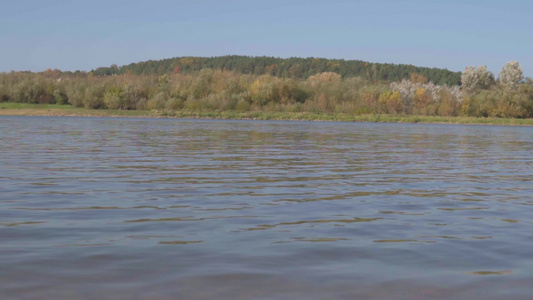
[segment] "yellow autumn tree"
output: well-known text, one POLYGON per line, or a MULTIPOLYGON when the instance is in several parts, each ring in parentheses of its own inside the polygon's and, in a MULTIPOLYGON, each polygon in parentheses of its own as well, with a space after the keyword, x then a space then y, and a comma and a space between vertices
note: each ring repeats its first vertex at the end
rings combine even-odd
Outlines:
POLYGON ((457 116, 461 110, 461 104, 449 91, 445 90, 441 90, 439 93, 440 99, 440 101, 438 109, 438 114, 442 116, 457 116))
POLYGON ((432 106, 433 98, 431 94, 424 88, 418 88, 415 93, 413 113, 415 114, 422 115, 430 115, 434 114, 434 110, 432 106))
POLYGON ((380 95, 378 102, 380 103, 383 109, 386 113, 393 114, 399 114, 403 112, 403 103, 401 95, 398 91, 394 92, 390 91, 386 91, 380 95))
POLYGON ((414 84, 420 83, 423 84, 428 83, 428 79, 424 76, 420 74, 416 73, 411 73, 410 76, 410 81, 414 84))

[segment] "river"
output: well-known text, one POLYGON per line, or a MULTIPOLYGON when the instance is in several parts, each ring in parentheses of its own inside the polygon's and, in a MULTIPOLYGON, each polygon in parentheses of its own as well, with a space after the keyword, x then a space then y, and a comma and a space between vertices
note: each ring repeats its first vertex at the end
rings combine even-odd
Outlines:
POLYGON ((510 299, 533 299, 533 127, 417 124, 148 119, 134 118, 0 117, 0 299, 433 299, 510 299))

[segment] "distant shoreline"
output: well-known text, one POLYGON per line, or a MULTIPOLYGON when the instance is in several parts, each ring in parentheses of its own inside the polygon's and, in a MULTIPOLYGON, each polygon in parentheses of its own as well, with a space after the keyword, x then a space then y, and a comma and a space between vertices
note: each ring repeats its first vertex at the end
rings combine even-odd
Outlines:
POLYGON ((377 114, 359 115, 301 112, 275 112, 253 111, 242 112, 238 111, 201 111, 179 110, 175 111, 141 110, 120 110, 75 108, 69 105, 55 105, 8 103, 0 103, 0 116, 39 116, 62 117, 120 117, 157 118, 212 119, 257 120, 313 121, 363 122, 372 123, 412 123, 435 124, 455 124, 490 125, 533 126, 533 119, 497 118, 455 117, 431 116, 405 115, 391 115, 377 114))

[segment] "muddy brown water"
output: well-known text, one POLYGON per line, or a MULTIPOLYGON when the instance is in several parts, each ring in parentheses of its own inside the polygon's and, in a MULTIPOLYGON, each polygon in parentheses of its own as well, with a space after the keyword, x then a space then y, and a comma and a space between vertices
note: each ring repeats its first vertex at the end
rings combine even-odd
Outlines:
POLYGON ((451 299, 533 299, 533 127, 297 122, 25 117, 0 117, 0 299, 451 299))

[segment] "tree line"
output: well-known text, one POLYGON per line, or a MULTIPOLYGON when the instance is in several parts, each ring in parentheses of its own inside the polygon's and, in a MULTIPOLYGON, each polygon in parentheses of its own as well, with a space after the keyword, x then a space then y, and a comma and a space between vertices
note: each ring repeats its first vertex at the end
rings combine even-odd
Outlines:
POLYGON ((409 78, 412 73, 420 74, 436 84, 459 85, 461 72, 453 72, 445 69, 417 67, 412 65, 372 63, 358 60, 329 59, 319 58, 289 58, 234 56, 222 56, 220 57, 181 57, 159 60, 153 60, 131 64, 119 67, 115 65, 108 67, 103 67, 90 71, 97 76, 105 76, 126 74, 143 75, 160 75, 176 73, 186 73, 197 72, 204 69, 231 71, 243 74, 260 75, 268 75, 285 78, 304 79, 315 74, 325 72, 334 72, 340 74, 343 78, 352 77, 359 77, 372 81, 397 81, 409 78))
POLYGON ((27 72, 0 73, 0 100, 4 102, 65 104, 94 109, 211 110, 262 111, 307 112, 359 114, 409 114, 424 115, 533 118, 533 82, 529 79, 524 80, 521 68, 516 61, 506 64, 497 78, 484 67, 467 67, 460 77, 463 86, 435 83, 421 73, 410 73, 408 78, 396 81, 378 80, 369 79, 364 76, 345 76, 336 72, 319 72, 304 78, 292 77, 281 77, 270 74, 253 74, 215 68, 207 68, 195 71, 166 73, 162 75, 140 75, 128 72, 110 76, 99 76, 94 72, 62 72, 58 70, 49 70, 37 73, 27 72))

